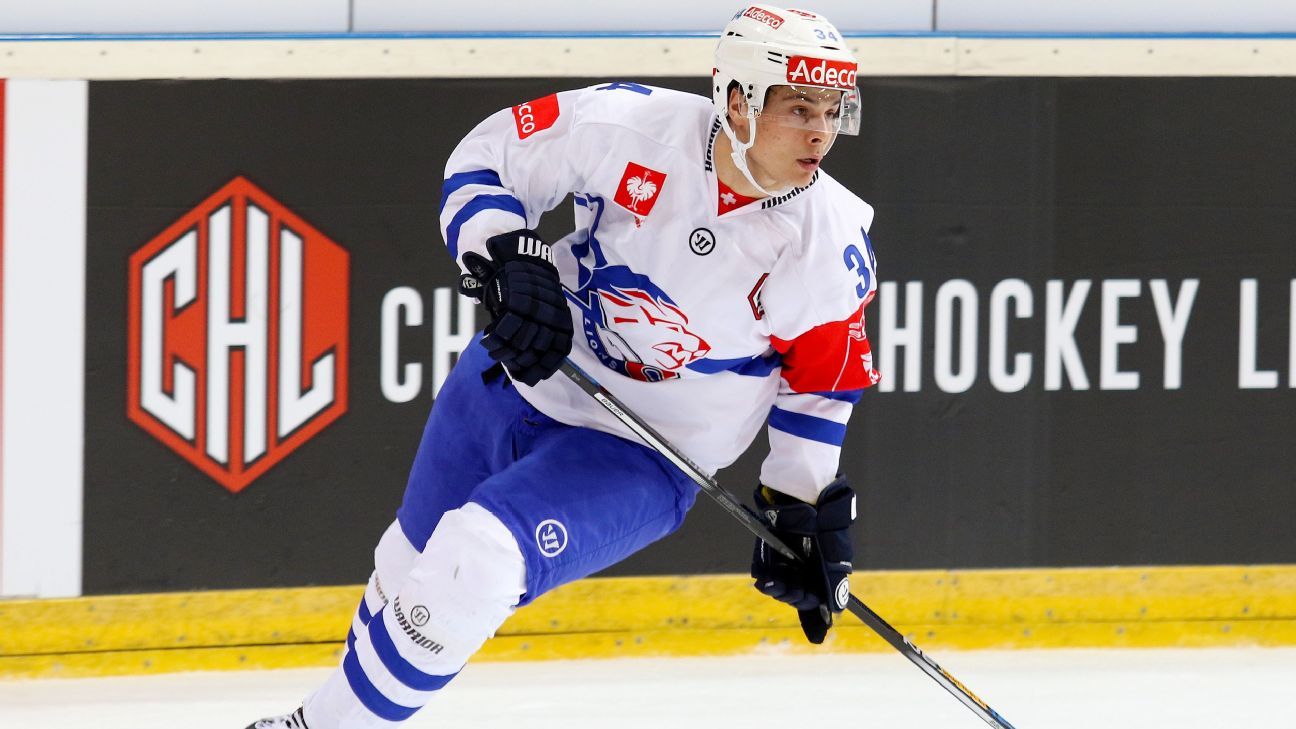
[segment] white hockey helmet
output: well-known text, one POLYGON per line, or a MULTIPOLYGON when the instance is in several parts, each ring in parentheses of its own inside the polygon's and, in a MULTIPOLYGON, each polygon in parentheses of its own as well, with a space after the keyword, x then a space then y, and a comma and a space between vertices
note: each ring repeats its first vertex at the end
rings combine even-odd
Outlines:
POLYGON ((764 5, 751 5, 739 11, 724 28, 716 48, 713 72, 713 102, 725 132, 733 143, 735 162, 750 182, 766 193, 751 177, 744 154, 755 142, 755 118, 761 114, 769 87, 781 85, 805 89, 820 89, 840 92, 841 104, 831 133, 852 135, 858 133, 860 118, 859 94, 856 84, 858 65, 841 34, 827 19, 808 11, 764 5), (737 139, 728 119, 729 89, 736 82, 747 100, 750 137, 745 142, 737 139))

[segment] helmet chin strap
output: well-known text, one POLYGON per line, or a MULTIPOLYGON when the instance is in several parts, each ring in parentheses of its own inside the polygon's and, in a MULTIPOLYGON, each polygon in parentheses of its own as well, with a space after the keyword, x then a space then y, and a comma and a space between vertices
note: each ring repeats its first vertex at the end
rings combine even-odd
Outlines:
POLYGON ((732 146, 731 159, 747 181, 763 194, 770 197, 775 197, 787 191, 768 191, 756 181, 749 168, 746 157, 746 153, 754 144, 756 132, 755 109, 749 105, 747 115, 749 131, 749 141, 745 143, 739 141, 729 122, 727 113, 720 115, 722 127, 732 146))

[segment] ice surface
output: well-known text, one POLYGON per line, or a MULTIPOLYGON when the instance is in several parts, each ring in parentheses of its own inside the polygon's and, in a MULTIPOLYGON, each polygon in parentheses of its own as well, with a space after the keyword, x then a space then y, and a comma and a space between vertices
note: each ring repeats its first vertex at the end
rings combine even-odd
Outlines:
MULTIPOLYGON (((483 729, 683 729, 819 727, 907 729, 972 729, 986 725, 898 653, 847 655, 602 660, 547 662, 487 663, 472 665, 407 725, 413 729, 443 727, 483 729)), ((1296 729, 1296 648, 1292 649, 1079 650, 943 652, 933 657, 1020 729, 1210 728, 1296 729)), ((247 672, 191 673, 141 677, 0 682, 0 729, 241 729, 258 717, 290 711, 328 672, 324 669, 247 672)))

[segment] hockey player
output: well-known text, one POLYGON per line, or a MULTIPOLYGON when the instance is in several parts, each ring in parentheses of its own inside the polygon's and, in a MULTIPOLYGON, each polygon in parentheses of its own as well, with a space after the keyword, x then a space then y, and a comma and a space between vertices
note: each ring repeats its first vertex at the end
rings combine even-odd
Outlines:
POLYGON ((447 684, 513 611, 555 587, 610 566, 678 528, 695 498, 696 486, 557 371, 567 355, 704 468, 713 471, 734 462, 767 422, 770 447, 754 499, 775 533, 804 552, 805 560, 794 564, 756 542, 751 570, 759 590, 796 607, 807 639, 820 643, 848 597, 854 494, 837 470, 846 422, 863 389, 876 382, 863 315, 875 289, 875 262, 868 236, 873 210, 819 168, 838 135, 857 133, 860 113, 855 61, 833 24, 813 13, 754 4, 739 11, 724 29, 715 54, 712 99, 631 83, 611 83, 547 96, 491 115, 462 140, 448 161, 439 216, 448 250, 463 270, 460 291, 483 302, 491 321, 466 349, 437 398, 415 459, 402 505, 375 550, 375 567, 352 625, 341 667, 291 715, 255 722, 256 729, 330 729, 390 726, 409 718, 447 684), (576 202, 577 230, 555 243, 544 241, 531 228, 570 193, 576 202))

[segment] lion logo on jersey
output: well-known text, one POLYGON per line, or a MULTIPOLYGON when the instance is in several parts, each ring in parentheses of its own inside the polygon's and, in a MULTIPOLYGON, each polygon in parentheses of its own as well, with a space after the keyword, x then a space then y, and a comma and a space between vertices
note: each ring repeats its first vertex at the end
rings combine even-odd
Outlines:
POLYGON ((709 354, 710 344, 688 328, 689 319, 681 308, 646 276, 637 273, 624 266, 606 266, 589 271, 580 292, 567 294, 583 311, 584 330, 591 349, 605 366, 640 381, 655 382, 679 378, 679 370, 709 354))

